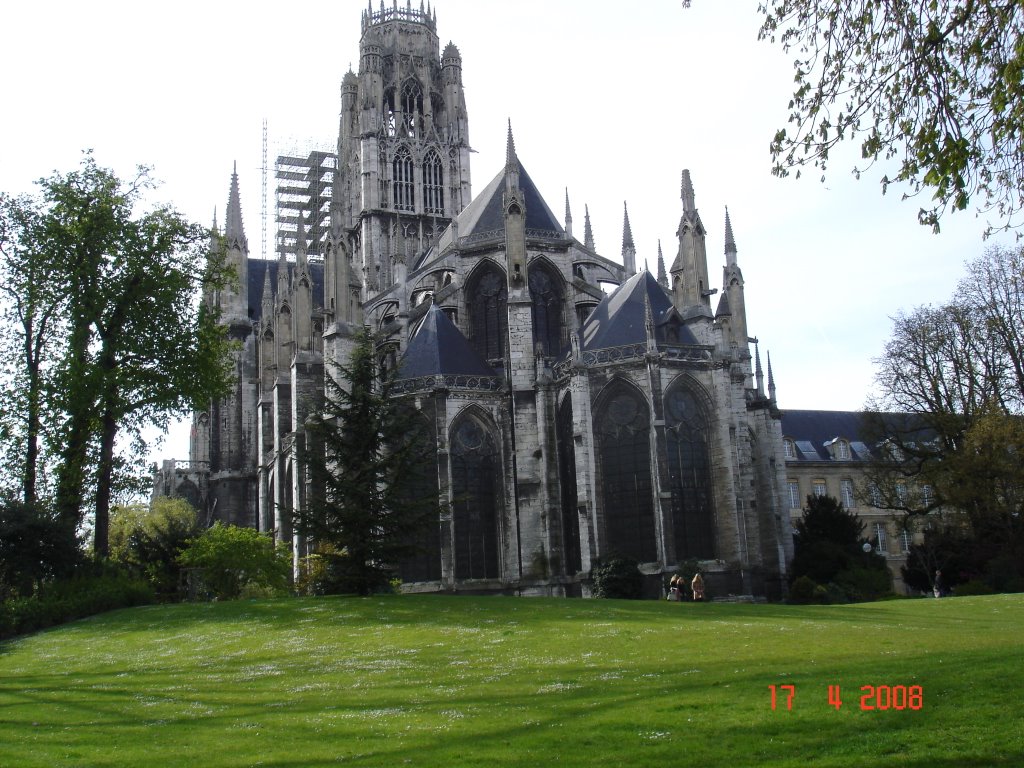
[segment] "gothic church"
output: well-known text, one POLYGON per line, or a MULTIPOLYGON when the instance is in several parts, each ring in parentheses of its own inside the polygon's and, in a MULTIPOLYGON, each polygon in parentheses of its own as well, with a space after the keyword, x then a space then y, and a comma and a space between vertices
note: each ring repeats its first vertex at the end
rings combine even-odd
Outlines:
POLYGON ((307 419, 322 397, 325 367, 349 357, 355 329, 366 324, 376 332, 380 365, 397 370, 397 393, 419 413, 417 425, 436 446, 436 481, 422 491, 437 494, 447 510, 425 536, 422 555, 398 565, 407 590, 588 596, 594 563, 618 554, 639 560, 653 596, 664 578, 686 560, 699 560, 712 593, 779 597, 792 547, 788 516, 781 504, 786 465, 770 360, 766 386, 758 355, 750 352, 742 273, 727 212, 722 290, 711 287, 702 221, 688 170, 682 172, 677 254, 668 271, 659 253, 658 275, 638 270, 627 212, 620 261, 596 253, 587 213, 581 241, 575 234, 567 196, 561 221, 536 188, 508 130, 506 162, 475 197, 471 195, 468 121, 459 51, 451 42, 441 51, 434 11, 382 6, 363 11, 358 73, 349 71, 343 79, 337 163, 329 200, 329 226, 316 229, 317 211, 299 211, 293 241, 273 262, 250 257, 241 215, 238 175, 232 175, 224 232, 217 237, 238 275, 237 285, 205 298, 219 307, 236 346, 234 393, 194 417, 190 464, 166 487, 191 498, 210 522, 216 520, 268 530, 302 554, 309 544, 292 535, 289 510, 303 506, 310 490, 301 458, 307 419))

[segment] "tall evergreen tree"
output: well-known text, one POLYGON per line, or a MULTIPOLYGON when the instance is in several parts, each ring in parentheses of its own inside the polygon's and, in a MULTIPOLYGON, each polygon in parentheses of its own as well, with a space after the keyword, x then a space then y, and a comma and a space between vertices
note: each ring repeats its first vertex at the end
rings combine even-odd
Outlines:
POLYGON ((366 596, 385 585, 401 560, 416 553, 418 536, 428 524, 438 525, 439 501, 436 494, 424 496, 414 490, 425 486, 419 481, 436 467, 433 450, 413 427, 401 403, 392 398, 393 373, 377 372, 372 332, 365 328, 357 336, 355 348, 347 365, 339 365, 340 377, 327 376, 324 407, 307 424, 307 462, 313 487, 306 507, 293 514, 297 531, 312 538, 319 550, 330 558, 331 591, 353 591, 366 596))

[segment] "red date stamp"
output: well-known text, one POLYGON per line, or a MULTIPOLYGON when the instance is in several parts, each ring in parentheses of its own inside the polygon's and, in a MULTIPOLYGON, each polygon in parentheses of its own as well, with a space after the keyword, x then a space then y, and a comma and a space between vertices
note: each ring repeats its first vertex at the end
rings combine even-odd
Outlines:
MULTIPOLYGON (((860 686, 859 707, 861 711, 902 711, 906 710, 919 711, 924 707, 923 687, 919 685, 864 685, 860 686)), ((792 712, 796 695, 796 686, 792 684, 775 685, 768 685, 770 692, 772 711, 783 708, 792 712)), ((839 685, 831 684, 827 686, 827 705, 839 710, 844 706, 842 689, 839 685)))

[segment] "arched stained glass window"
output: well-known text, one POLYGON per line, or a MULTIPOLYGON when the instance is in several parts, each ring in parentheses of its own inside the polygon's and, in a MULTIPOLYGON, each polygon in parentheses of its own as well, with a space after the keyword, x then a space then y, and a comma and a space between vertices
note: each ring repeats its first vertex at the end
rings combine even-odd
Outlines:
POLYGON ((432 150, 426 156, 423 168, 423 185, 425 213, 429 214, 444 215, 444 193, 443 166, 440 158, 436 152, 432 150))
POLYGON ((491 432, 478 419, 466 415, 453 426, 450 449, 452 478, 454 544, 454 569, 456 579, 496 578, 500 576, 498 520, 502 496, 499 453, 491 432))
POLYGON ((564 572, 569 576, 575 575, 582 567, 577 495, 575 450, 573 434, 573 415, 571 399, 566 397, 559 409, 557 419, 557 444, 561 493, 561 504, 564 572))
POLYGON ((501 360, 504 356, 507 331, 507 287, 505 275, 495 267, 486 265, 467 288, 467 302, 470 315, 470 340, 479 354, 487 360, 501 360))
POLYGON ((530 267, 528 281, 532 305, 533 336, 540 355, 556 356, 564 349, 562 313, 562 297, 558 278, 554 277, 546 267, 540 264, 535 264, 530 267))
POLYGON ((393 179, 394 209, 399 210, 410 211, 414 210, 414 191, 413 164, 411 154, 407 147, 402 146, 396 151, 393 162, 393 179))
POLYGON ((636 391, 626 386, 618 386, 600 407, 595 424, 597 435, 604 514, 604 551, 648 562, 657 560, 650 453, 650 423, 648 405, 636 391))
MULTIPOLYGON (((403 491, 410 499, 437 499, 438 491, 435 443, 430 424, 424 416, 410 408, 408 422, 411 430, 415 430, 420 437, 417 446, 418 460, 410 471, 402 477, 403 491)), ((435 514, 431 520, 412 535, 410 543, 415 547, 415 552, 398 564, 402 582, 436 581, 441 579, 441 531, 439 515, 435 514)))
POLYGON ((667 445, 672 501, 672 513, 676 559, 680 562, 688 558, 709 559, 715 557, 714 523, 709 454, 709 426, 706 413, 692 392, 681 387, 671 389, 665 399, 667 445))

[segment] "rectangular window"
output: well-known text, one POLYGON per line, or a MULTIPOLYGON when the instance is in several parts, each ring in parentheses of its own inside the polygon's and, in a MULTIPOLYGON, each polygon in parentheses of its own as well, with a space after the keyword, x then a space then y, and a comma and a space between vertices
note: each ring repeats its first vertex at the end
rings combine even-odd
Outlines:
POLYGON ((907 501, 907 488, 906 483, 902 482, 898 482, 896 485, 896 494, 898 498, 900 505, 905 506, 907 501))
POLYGON ((879 508, 882 506, 882 499, 880 490, 877 485, 871 484, 869 491, 870 495, 870 503, 872 507, 879 508))
POLYGON ((931 485, 926 484, 921 487, 921 497, 922 505, 927 508, 933 503, 934 499, 933 490, 931 485))
POLYGON ((841 482, 841 500, 844 507, 848 510, 855 506, 854 486, 852 480, 848 479, 843 479, 841 482))
POLYGON ((905 529, 901 531, 900 537, 902 552, 905 554, 910 551, 911 540, 911 536, 909 532, 905 529))
POLYGON ((836 444, 836 457, 840 460, 850 460, 850 455, 849 444, 844 440, 839 440, 836 444))
POLYGON ((886 533, 884 524, 880 523, 875 523, 876 553, 885 555, 887 551, 886 544, 886 533))
POLYGON ((799 481, 788 481, 788 488, 790 509, 801 509, 801 502, 799 486, 799 481))
POLYGON ((819 497, 827 495, 827 491, 826 484, 824 480, 815 480, 812 485, 813 493, 814 495, 819 497))

